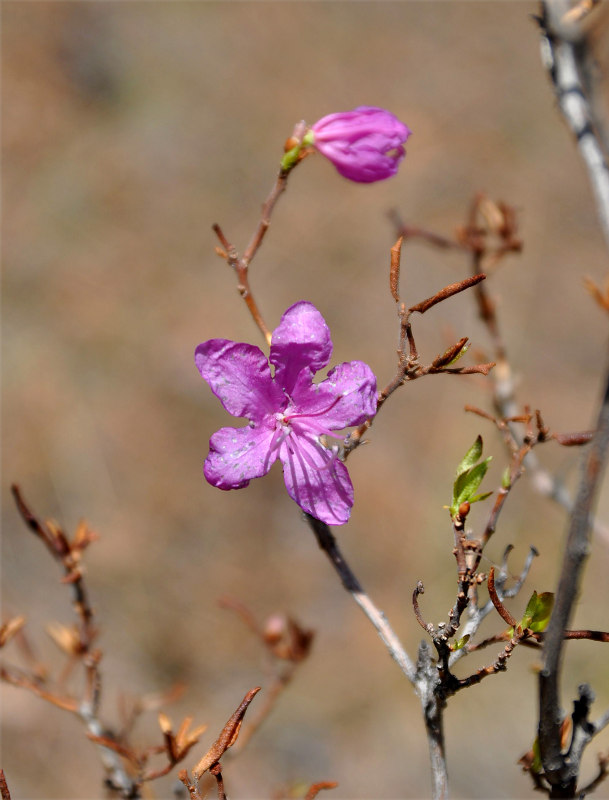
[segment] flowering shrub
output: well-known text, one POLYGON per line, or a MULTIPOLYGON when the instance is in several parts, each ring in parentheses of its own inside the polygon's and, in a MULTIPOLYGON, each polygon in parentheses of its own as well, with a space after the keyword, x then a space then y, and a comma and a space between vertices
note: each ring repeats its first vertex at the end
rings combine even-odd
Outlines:
POLYGON ((360 360, 343 363, 331 370, 325 380, 317 384, 312 383, 313 375, 329 363, 332 351, 330 332, 320 312, 309 302, 297 302, 286 311, 272 337, 269 361, 257 346, 214 338, 196 347, 195 362, 202 376, 228 412, 235 416, 248 418, 250 425, 240 428, 224 427, 211 436, 209 453, 204 466, 204 474, 209 483, 224 490, 243 488, 252 479, 266 474, 277 459, 282 462, 287 492, 303 510, 327 524, 341 525, 347 522, 353 502, 353 488, 346 467, 338 458, 338 446, 329 448, 321 441, 320 436, 337 438, 333 432, 361 423, 376 412, 376 379, 370 368, 360 360), (272 377, 269 362, 276 368, 272 377))

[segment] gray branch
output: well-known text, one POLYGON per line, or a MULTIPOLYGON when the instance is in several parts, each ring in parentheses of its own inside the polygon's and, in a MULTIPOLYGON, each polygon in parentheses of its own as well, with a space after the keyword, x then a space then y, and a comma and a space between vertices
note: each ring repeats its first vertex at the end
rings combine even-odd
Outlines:
MULTIPOLYGON (((539 678, 539 735, 540 749, 545 775, 555 791, 567 793, 552 795, 563 797, 573 796, 581 757, 581 751, 564 754, 561 745, 561 733, 562 715, 559 692, 559 683, 564 631, 568 626, 581 581, 585 561, 590 549, 591 517, 598 494, 609 447, 609 370, 605 380, 605 389, 597 426, 597 431, 587 456, 579 489, 569 527, 566 547, 552 615, 544 638, 543 665, 539 678)), ((589 740, 590 736, 582 745, 581 750, 589 740)))
MULTIPOLYGON (((608 370, 596 433, 586 458, 580 486, 571 515, 567 540, 552 616, 544 638, 543 663, 539 678, 539 742, 544 774, 551 787, 551 797, 574 797, 584 747, 606 722, 595 725, 587 720, 593 692, 586 686, 581 686, 573 714, 573 730, 570 747, 563 753, 561 741, 563 714, 560 703, 559 684, 564 630, 568 627, 590 546, 593 513, 609 449, 609 374, 608 370)), ((609 248, 609 173, 587 89, 585 76, 587 52, 585 41, 578 27, 567 21, 570 4, 565 0, 545 0, 542 4, 542 55, 554 87, 559 107, 576 140, 577 147, 587 169, 603 234, 609 248)))
POLYGON ((609 171, 598 133, 599 125, 595 118, 592 105, 589 101, 585 78, 586 70, 585 59, 586 49, 580 27, 567 20, 570 7, 568 0, 544 0, 543 5, 542 34, 542 57, 553 84, 559 107, 564 119, 574 135, 579 152, 586 167, 594 195, 597 212, 606 243, 609 248, 609 171))

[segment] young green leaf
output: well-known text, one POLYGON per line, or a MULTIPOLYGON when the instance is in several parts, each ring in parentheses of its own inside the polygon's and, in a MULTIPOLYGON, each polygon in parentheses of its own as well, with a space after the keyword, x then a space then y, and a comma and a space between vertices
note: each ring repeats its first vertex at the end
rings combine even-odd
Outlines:
POLYGON ((488 458, 463 472, 458 477, 454 484, 453 503, 457 508, 463 502, 471 502, 487 471, 489 463, 492 457, 488 458))
POLYGON ((487 498, 493 494, 493 492, 492 491, 488 491, 480 494, 478 494, 470 498, 468 502, 471 504, 472 503, 479 502, 487 498))
POLYGON ((532 747, 533 755, 533 760, 530 768, 532 772, 537 774, 541 773, 543 768, 542 763, 540 751, 539 739, 536 737, 532 747))
POLYGON ((454 642, 451 646, 451 651, 456 651, 462 649, 466 645, 470 638, 470 634, 466 634, 466 635, 454 642))
POLYGON ((536 591, 534 591, 527 604, 524 614, 520 623, 522 628, 528 628, 532 620, 537 606, 537 602, 538 596, 536 591))
POLYGON ((548 625, 553 606, 554 598, 554 594, 550 592, 545 592, 538 595, 535 590, 528 603, 523 617, 520 624, 522 628, 528 628, 536 633, 540 633, 544 631, 548 625))
POLYGON ((483 442, 482 438, 479 434, 473 445, 470 447, 465 456, 458 466, 456 472, 457 479, 462 473, 467 471, 477 463, 481 456, 483 451, 483 442))
POLYGON ((537 596, 538 600, 534 615, 529 627, 536 633, 540 633, 546 630, 549 623, 554 601, 554 593, 550 592, 545 592, 537 596))

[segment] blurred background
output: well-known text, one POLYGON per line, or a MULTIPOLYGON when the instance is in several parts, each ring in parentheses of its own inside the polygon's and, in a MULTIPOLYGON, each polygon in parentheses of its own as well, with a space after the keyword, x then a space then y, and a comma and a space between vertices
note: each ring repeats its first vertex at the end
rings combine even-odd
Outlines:
MULTIPOLYGON (((534 3, 3 2, 2 6, 3 98, 3 615, 24 613, 35 654, 55 671, 62 660, 44 630, 49 621, 72 622, 68 590, 59 583, 60 571, 18 518, 8 489, 15 480, 39 515, 58 519, 69 532, 85 517, 101 538, 86 554, 87 580, 101 628, 104 719, 116 726, 120 698, 157 692, 183 681, 188 689, 167 711, 176 724, 186 713, 211 726, 184 765, 196 762, 249 688, 270 685, 268 662, 260 644, 237 617, 217 605, 224 593, 239 597, 261 621, 280 610, 317 632, 311 655, 248 748, 224 770, 228 796, 265 799, 322 779, 340 782, 331 798, 412 798, 429 796, 427 747, 417 699, 359 610, 343 590, 284 488, 280 467, 239 492, 222 492, 206 484, 201 471, 211 433, 232 422, 194 368, 193 350, 212 336, 263 344, 236 290, 236 279, 215 252, 214 222, 241 251, 249 241, 294 123, 365 104, 387 107, 414 131, 397 178, 367 187, 346 182, 320 155, 309 159, 294 173, 251 271, 252 288, 271 329, 289 305, 304 298, 320 308, 332 329, 335 363, 358 358, 369 363, 383 386, 395 373, 398 324, 388 286, 389 249, 396 239, 387 212, 449 236, 464 221, 472 194, 481 190, 516 207, 525 249, 505 262, 489 279, 522 402, 540 409, 553 431, 582 430, 593 425, 606 358, 607 320, 583 287, 584 275, 602 285, 608 265, 587 177, 541 64, 534 3)), ((424 582, 423 614, 432 621, 444 619, 455 598, 455 572, 448 512, 454 468, 479 432, 494 463, 484 486, 495 488, 507 461, 501 440, 485 422, 462 411, 467 402, 490 409, 489 382, 481 377, 429 377, 402 388, 386 405, 368 439, 348 462, 357 497, 350 524, 335 532, 354 570, 414 656, 421 636, 409 599, 418 579, 424 582)), ((508 670, 451 699, 445 720, 452 796, 459 798, 533 798, 530 782, 515 762, 533 742, 536 720, 535 652, 519 649, 508 670)), ((95 798, 103 796, 101 766, 77 719, 15 688, 3 687, 2 763, 14 798, 95 798)), ((566 516, 524 481, 515 490, 487 553, 486 569, 513 543, 512 572, 518 573, 531 543, 541 551, 524 591, 509 607, 521 614, 531 592, 554 589, 566 516)), ((414 335, 425 363, 461 336, 470 336, 475 350, 493 356, 471 294, 464 293, 414 320, 414 335)), ((402 295, 411 305, 470 273, 466 258, 412 243, 403 252, 402 295)), ((601 645, 583 642, 568 646, 564 678, 565 706, 584 680, 597 691, 597 716, 609 705, 607 660, 601 645)), ((609 540, 596 539, 574 625, 607 629, 609 540)), ((574 486, 581 454, 550 444, 538 451, 543 464, 574 486)), ((606 8, 590 18, 601 71, 607 62, 606 8)), ((154 713, 139 722, 139 742, 161 741, 154 713)), ((461 676, 494 659, 493 648, 459 663, 461 676)), ((595 773, 595 753, 609 744, 607 732, 589 748, 586 776, 595 773)), ((149 796, 170 798, 176 776, 152 785, 149 796)), ((471 514, 472 531, 484 524, 488 505, 471 514)), ((483 627, 486 635, 503 629, 496 617, 483 627)), ((599 513, 609 524, 609 501, 603 500, 599 513)))

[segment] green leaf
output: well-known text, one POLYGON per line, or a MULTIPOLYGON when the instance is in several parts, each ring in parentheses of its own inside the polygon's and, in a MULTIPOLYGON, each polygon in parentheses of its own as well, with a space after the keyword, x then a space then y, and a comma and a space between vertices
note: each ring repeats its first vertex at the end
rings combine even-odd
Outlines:
POLYGON ((543 768, 540 751, 539 740, 537 736, 532 746, 533 754, 533 760, 530 768, 532 772, 537 774, 541 773, 543 768))
POLYGON ((469 499, 469 503, 471 504, 477 502, 479 502, 487 498, 493 494, 493 491, 489 491, 481 494, 478 494, 469 499))
POLYGON ((529 600, 520 624, 521 628, 528 628, 533 618, 534 613, 536 608, 538 595, 535 590, 529 600))
POLYGON ((454 484, 453 501, 453 505, 457 507, 464 502, 471 502, 487 471, 489 463, 492 457, 488 458, 460 474, 454 484))
POLYGON ((479 434, 474 443, 467 452, 465 456, 457 468, 456 473, 456 479, 463 473, 467 471, 477 463, 481 456, 483 451, 483 442, 482 438, 479 434))
POLYGON ((455 642, 451 646, 451 650, 456 651, 462 649, 466 645, 470 638, 469 633, 455 642))
POLYGON ((528 603, 523 617, 520 624, 522 628, 528 628, 537 633, 543 632, 546 628, 549 622, 553 606, 554 598, 554 594, 550 592, 545 592, 538 595, 535 590, 528 603))
POLYGON ((507 466, 502 476, 501 482, 502 488, 507 489, 511 488, 511 472, 509 466, 507 466))
POLYGON ((538 601, 534 616, 529 627, 536 633, 540 633, 546 630, 549 623, 553 607, 554 599, 554 593, 550 592, 544 592, 538 596, 538 601))
POLYGON ((477 463, 481 457, 483 450, 483 442, 482 437, 478 436, 463 458, 456 470, 456 476, 453 486, 453 494, 450 512, 452 519, 457 515, 461 504, 478 502, 490 496, 491 492, 475 494, 487 471, 491 457, 486 458, 483 462, 477 463))

